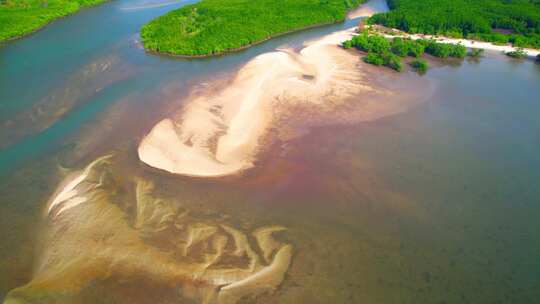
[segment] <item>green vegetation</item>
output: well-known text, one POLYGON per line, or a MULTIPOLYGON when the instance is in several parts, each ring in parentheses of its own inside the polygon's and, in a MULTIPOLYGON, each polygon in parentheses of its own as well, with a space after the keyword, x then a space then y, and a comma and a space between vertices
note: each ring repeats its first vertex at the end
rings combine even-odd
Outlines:
POLYGON ((370 52, 362 59, 367 63, 379 66, 383 65, 395 70, 399 72, 402 70, 402 64, 400 58, 394 54, 389 52, 379 53, 374 52, 370 52))
POLYGON ((524 51, 523 49, 519 48, 514 51, 504 53, 507 55, 507 56, 518 59, 522 59, 526 57, 527 55, 524 51))
POLYGON ((491 42, 498 44, 504 44, 511 43, 518 47, 527 47, 540 48, 540 0, 534 0, 400 0, 388 0, 391 11, 387 13, 377 14, 371 17, 369 22, 380 24, 412 33, 435 34, 458 38, 466 38, 491 42))
POLYGON ((364 62, 379 66, 383 65, 384 64, 384 60, 382 56, 382 55, 375 53, 369 53, 363 58, 364 62))
POLYGON ((427 45, 425 51, 430 54, 436 57, 443 58, 451 57, 460 58, 464 58, 467 53, 467 49, 463 45, 457 44, 452 44, 438 43, 432 40, 428 40, 427 45))
POLYGON ((360 35, 354 36, 351 40, 343 42, 343 45, 350 45, 362 51, 367 52, 379 53, 380 54, 385 52, 389 52, 391 48, 390 42, 384 37, 380 35, 370 35, 366 32, 364 32, 360 35))
POLYGON ((286 1, 264 0, 203 0, 195 4, 185 6, 153 20, 142 28, 141 35, 145 48, 152 51, 177 55, 194 56, 202 56, 219 54, 251 45, 265 40, 277 35, 307 27, 338 22, 344 20, 346 12, 364 2, 364 0, 292 0, 286 1))
POLYGON ((84 7, 95 5, 103 2, 107 0, 0 0, 0 42, 21 37, 30 33, 44 26, 53 20, 73 13, 84 7))
MULTIPOLYGON (((393 38, 391 41, 379 34, 370 34, 364 31, 362 34, 355 36, 350 40, 343 42, 342 46, 347 49, 354 47, 362 51, 367 53, 363 60, 368 63, 376 65, 384 65, 398 71, 402 71, 402 66, 400 57, 405 57, 409 56, 419 58, 424 54, 424 52, 436 57, 443 58, 451 57, 458 58, 464 58, 467 53, 467 49, 461 44, 456 45, 439 43, 434 40, 421 39, 419 40, 405 39, 398 37, 393 38)), ((423 66, 427 70, 427 63, 423 60, 415 60, 418 64, 423 66)))
POLYGON ((477 58, 482 56, 484 52, 484 49, 477 49, 473 48, 469 54, 470 58, 471 57, 477 58))
POLYGON ((368 35, 366 31, 363 34, 355 36, 350 40, 343 42, 343 48, 349 48, 354 47, 368 53, 363 59, 367 63, 373 64, 379 66, 383 65, 391 68, 397 71, 401 71, 402 67, 401 60, 396 54, 391 51, 396 45, 390 43, 390 41, 384 37, 379 35, 368 35))
POLYGON ((425 46, 409 39, 404 39, 397 37, 392 40, 391 51, 395 54, 401 57, 411 56, 416 57, 421 57, 425 50, 425 46))
POLYGON ((414 60, 410 62, 411 67, 413 67, 418 73, 423 74, 428 70, 429 66, 426 60, 418 58, 419 59, 414 59, 414 60))

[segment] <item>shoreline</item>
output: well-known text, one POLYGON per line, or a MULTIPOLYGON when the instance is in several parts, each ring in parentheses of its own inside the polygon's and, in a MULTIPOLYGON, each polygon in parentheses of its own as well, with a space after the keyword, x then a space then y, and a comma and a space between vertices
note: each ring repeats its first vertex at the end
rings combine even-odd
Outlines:
POLYGON ((540 49, 535 49, 515 47, 509 44, 505 45, 498 45, 488 42, 481 41, 469 39, 459 38, 452 38, 443 36, 423 34, 411 34, 403 32, 393 28, 386 28, 397 34, 392 35, 379 30, 375 29, 375 32, 387 38, 397 38, 395 37, 403 38, 415 40, 424 39, 432 39, 439 43, 454 44, 460 44, 467 48, 474 49, 481 49, 491 51, 496 51, 503 52, 504 54, 515 51, 521 48, 529 58, 534 58, 540 54, 540 49))
POLYGON ((363 17, 368 17, 377 12, 378 4, 383 3, 386 5, 386 0, 368 0, 356 7, 345 12, 344 18, 334 21, 314 24, 280 33, 275 34, 261 40, 250 43, 240 47, 227 49, 217 53, 197 55, 192 55, 178 54, 167 52, 163 52, 146 49, 143 39, 140 39, 143 48, 147 54, 183 59, 193 59, 217 57, 239 52, 248 48, 261 44, 274 38, 276 38, 290 34, 325 26, 343 23, 345 21, 363 17), (370 7, 369 4, 375 1, 375 7, 370 7))
MULTIPOLYGON (((144 43, 141 38, 140 41, 144 49, 145 53, 160 56, 182 59, 199 59, 224 56, 235 53, 263 43, 275 38, 307 30, 325 26, 330 25, 338 24, 347 20, 345 19, 334 22, 323 23, 312 25, 305 27, 284 32, 270 36, 262 40, 255 42, 236 48, 224 50, 223 52, 215 53, 211 54, 197 55, 186 55, 176 54, 168 52, 161 52, 157 51, 149 50, 144 46, 144 43)), ((140 32, 139 35, 140 38, 140 32)))
MULTIPOLYGON (((355 32, 355 27, 339 30, 306 42, 300 51, 281 49, 261 54, 249 61, 235 73, 229 84, 220 88, 213 88, 190 97, 186 105, 176 114, 168 115, 157 123, 140 142, 137 149, 139 160, 151 167, 175 174, 186 176, 209 177, 221 177, 233 175, 255 166, 257 155, 263 149, 258 141, 265 137, 272 128, 276 128, 275 121, 293 107, 300 106, 330 113, 332 109, 346 102, 349 98, 362 93, 374 94, 374 88, 365 81, 365 72, 358 68, 353 56, 339 47, 342 40, 351 38, 355 32)), ((364 114, 371 118, 387 115, 395 111, 394 107, 381 107, 381 104, 368 102, 363 106, 370 110, 364 114)), ((364 16, 372 14, 375 9, 372 4, 380 4, 382 0, 372 0, 363 4, 364 16)), ((387 89, 377 94, 388 94, 387 89)))
MULTIPOLYGON (((207 90, 194 93, 179 111, 167 114, 162 120, 158 121, 139 143, 137 153, 140 161, 152 168, 177 175, 202 178, 220 178, 237 175, 256 166, 256 162, 265 149, 264 140, 272 132, 281 140, 285 142, 295 137, 299 130, 327 124, 329 119, 335 123, 353 123, 374 120, 399 113, 423 100, 408 96, 397 97, 401 92, 398 86, 388 85, 374 86, 365 69, 359 68, 356 56, 339 47, 341 42, 355 34, 353 27, 306 42, 300 51, 281 49, 259 55, 245 64, 224 87, 210 85, 207 90), (296 116, 295 108, 309 114, 296 116), (371 96, 359 101, 358 96, 371 96), (390 101, 386 100, 390 96, 395 96, 390 101)), ((400 77, 391 73, 391 78, 400 77)))

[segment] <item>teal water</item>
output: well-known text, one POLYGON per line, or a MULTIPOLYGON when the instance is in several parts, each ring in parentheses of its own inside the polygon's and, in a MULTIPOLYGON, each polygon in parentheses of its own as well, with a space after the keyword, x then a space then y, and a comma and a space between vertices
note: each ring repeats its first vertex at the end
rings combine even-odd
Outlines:
POLYGON ((37 157, 62 143, 66 137, 81 128, 84 123, 124 97, 135 92, 144 92, 146 96, 131 96, 130 103, 149 103, 158 102, 147 97, 162 89, 163 83, 174 83, 180 95, 186 84, 196 82, 200 77, 214 75, 234 68, 257 55, 274 49, 285 44, 294 46, 305 40, 346 27, 350 27, 354 22, 331 26, 316 30, 306 31, 302 34, 284 36, 240 53, 222 57, 194 60, 186 60, 147 55, 140 46, 138 32, 141 26, 150 20, 176 7, 195 2, 185 1, 161 7, 142 9, 131 9, 146 5, 159 4, 161 1, 113 1, 103 5, 85 10, 73 17, 59 20, 35 34, 0 48, 2 67, 0 75, 0 123, 3 127, 0 133, 0 168, 2 173, 7 173, 19 162, 37 157), (53 115, 60 110, 60 115, 53 115))
MULTIPOLYGON (((188 207, 229 216, 249 227, 277 223, 289 227, 288 239, 295 247, 295 257, 286 278, 278 292, 253 299, 245 299, 244 303, 534 303, 540 296, 540 186, 540 119, 540 65, 508 59, 497 53, 487 53, 483 59, 452 64, 434 62, 426 77, 435 84, 434 94, 424 103, 406 112, 369 123, 320 127, 282 147, 276 147, 262 159, 255 169, 234 180, 208 181, 168 176, 140 165, 134 152, 139 139, 168 109, 180 107, 192 87, 228 73, 255 56, 285 44, 297 46, 303 41, 352 25, 354 21, 280 37, 237 54, 202 60, 182 60, 145 54, 136 41, 140 25, 180 4, 143 10, 121 10, 139 4, 135 1, 114 1, 58 21, 31 36, 0 48, 0 118, 2 147, 0 153, 0 300, 12 289, 29 282, 42 247, 39 234, 43 227, 40 215, 46 201, 68 168, 81 168, 97 156, 112 150, 122 155, 121 172, 153 179, 164 194, 184 202, 188 207)), ((177 303, 176 287, 159 288, 139 277, 119 283, 113 279, 93 281, 74 297, 48 299, 53 303, 177 303)), ((408 71, 399 77, 417 77, 408 71)))

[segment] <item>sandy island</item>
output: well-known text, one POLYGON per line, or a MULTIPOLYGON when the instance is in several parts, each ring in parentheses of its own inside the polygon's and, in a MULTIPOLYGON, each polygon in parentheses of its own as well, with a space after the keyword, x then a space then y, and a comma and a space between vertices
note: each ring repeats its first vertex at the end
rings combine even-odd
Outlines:
MULTIPOLYGON (((299 52, 283 49, 257 56, 242 67, 230 83, 216 92, 200 93, 190 99, 186 107, 176 114, 168 117, 157 123, 149 133, 141 142, 138 148, 138 157, 147 165, 176 174, 203 177, 218 177, 237 173, 253 166, 256 155, 261 148, 260 143, 270 129, 279 129, 281 113, 287 112, 287 108, 300 105, 313 109, 312 113, 329 112, 328 108, 337 107, 352 98, 364 95, 375 90, 365 81, 367 73, 358 67, 359 57, 339 47, 342 41, 350 39, 355 33, 355 28, 339 31, 307 43, 299 52)), ((361 120, 369 120, 392 114, 403 107, 392 101, 382 100, 357 102, 354 107, 361 110, 361 120)), ((354 14, 365 16, 377 12, 371 6, 385 1, 373 0, 363 6, 354 14)))
POLYGON ((260 137, 264 135, 273 118, 273 108, 277 103, 292 102, 324 103, 323 97, 340 96, 352 93, 355 89, 354 81, 361 76, 361 72, 354 69, 353 58, 347 63, 349 69, 343 68, 336 59, 335 52, 345 52, 337 46, 342 40, 350 38, 354 33, 354 29, 333 34, 311 43, 298 53, 288 50, 280 50, 260 55, 249 62, 239 70, 232 83, 216 94, 197 96, 185 108, 178 119, 167 118, 159 122, 141 142, 138 151, 140 159, 150 166, 178 174, 197 176, 221 176, 234 173, 252 166, 260 137))

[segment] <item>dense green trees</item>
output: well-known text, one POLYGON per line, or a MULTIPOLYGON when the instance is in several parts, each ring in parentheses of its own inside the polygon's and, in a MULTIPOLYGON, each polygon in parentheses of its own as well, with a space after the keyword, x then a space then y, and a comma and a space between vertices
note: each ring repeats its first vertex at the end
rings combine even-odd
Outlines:
POLYGON ((380 35, 370 35, 366 32, 362 33, 364 34, 354 36, 352 39, 343 43, 355 47, 360 50, 367 52, 380 53, 388 52, 390 50, 391 46, 390 42, 384 37, 380 35))
MULTIPOLYGON (((455 45, 451 44, 439 43, 434 40, 423 39, 415 40, 396 37, 390 40, 383 36, 378 34, 371 34, 366 31, 361 34, 355 36, 350 40, 343 42, 342 46, 345 48, 350 48, 354 47, 367 53, 363 60, 368 63, 376 65, 384 65, 398 71, 402 71, 402 66, 400 57, 405 57, 409 56, 417 58, 421 57, 425 52, 433 56, 443 58, 452 57, 459 58, 463 58, 467 55, 467 50, 464 46, 459 44, 455 45)), ((427 63, 422 60, 415 60, 413 67, 425 70, 427 70, 427 63)))
POLYGON ((0 42, 11 39, 20 37, 30 33, 42 27, 53 20, 73 13, 84 7, 98 4, 107 0, 0 0, 0 42))
POLYGON ((195 4, 188 5, 157 18, 144 26, 141 31, 142 42, 147 50, 170 54, 191 56, 219 54, 259 42, 279 34, 311 26, 338 22, 344 20, 347 10, 357 6, 365 0, 228 0, 203 0, 195 4))
POLYGON ((363 34, 355 36, 350 40, 343 42, 343 47, 346 48, 354 47, 367 53, 363 60, 368 63, 380 66, 383 65, 391 68, 397 71, 402 71, 401 59, 392 50, 397 47, 396 39, 392 43, 387 39, 380 35, 369 35, 366 31, 363 34))
POLYGON ((493 42, 501 44, 512 43, 516 46, 540 48, 540 1, 535 0, 396 0, 388 0, 391 11, 387 13, 377 14, 370 18, 369 22, 379 24, 413 33, 436 34, 459 38, 463 37, 493 42))

